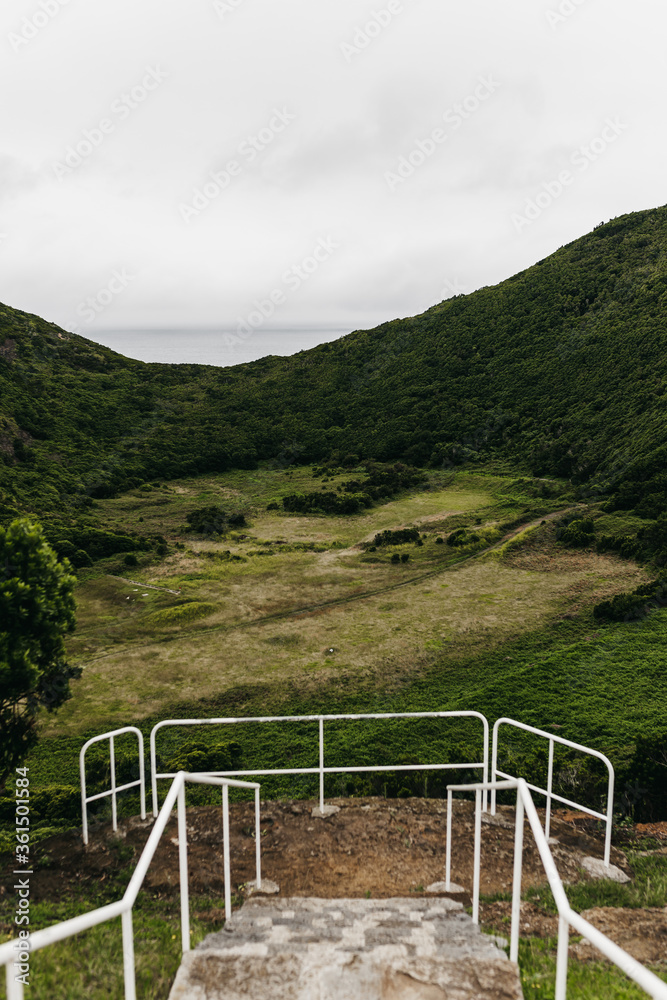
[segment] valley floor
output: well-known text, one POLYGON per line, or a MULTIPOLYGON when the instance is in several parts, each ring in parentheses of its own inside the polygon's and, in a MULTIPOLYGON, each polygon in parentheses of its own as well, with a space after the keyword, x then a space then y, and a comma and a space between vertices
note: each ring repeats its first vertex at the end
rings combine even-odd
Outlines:
POLYGON ((115 558, 79 574, 77 631, 69 646, 71 657, 85 669, 71 700, 44 728, 45 735, 79 734, 92 725, 109 726, 163 712, 167 706, 210 698, 239 686, 292 683, 306 691, 340 679, 416 677, 439 662, 454 663, 576 614, 582 607, 637 586, 648 578, 643 570, 612 555, 563 548, 555 544, 554 512, 577 508, 557 494, 546 502, 535 497, 536 483, 488 473, 434 476, 429 488, 350 517, 296 516, 266 510, 267 501, 298 489, 312 489, 310 470, 233 473, 158 486, 99 503, 102 520, 117 530, 160 531, 170 548, 162 560, 147 558, 131 571, 115 558), (250 527, 216 539, 184 533, 186 512, 212 503, 248 512, 250 527), (414 525, 422 535, 418 544, 382 546, 371 552, 368 545, 379 531, 414 525), (451 531, 465 525, 477 541, 457 549, 441 543, 451 531), (407 561, 392 564, 394 553, 407 561))

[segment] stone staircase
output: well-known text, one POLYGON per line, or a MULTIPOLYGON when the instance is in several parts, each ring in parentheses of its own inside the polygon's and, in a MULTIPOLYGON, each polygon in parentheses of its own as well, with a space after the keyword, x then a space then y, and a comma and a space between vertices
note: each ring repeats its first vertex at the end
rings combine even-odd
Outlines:
POLYGON ((351 1000, 523 1000, 518 969, 499 947, 506 942, 481 933, 458 901, 449 898, 375 899, 254 898, 246 902, 222 931, 208 935, 195 950, 185 954, 170 994, 170 1000, 351 1000))

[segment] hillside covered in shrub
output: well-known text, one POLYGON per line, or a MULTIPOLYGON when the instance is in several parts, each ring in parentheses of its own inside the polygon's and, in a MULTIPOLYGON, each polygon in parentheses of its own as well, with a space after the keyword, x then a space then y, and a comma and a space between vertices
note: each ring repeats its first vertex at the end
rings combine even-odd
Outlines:
POLYGON ((0 519, 7 522, 17 511, 88 524, 87 511, 94 501, 151 480, 253 466, 260 460, 346 463, 403 461, 413 466, 446 467, 499 454, 536 476, 557 475, 579 484, 581 497, 606 498, 611 506, 655 520, 667 509, 667 324, 667 207, 616 218, 499 285, 447 300, 414 317, 396 320, 289 357, 270 357, 224 370, 208 366, 151 364, 130 360, 32 315, 0 305, 0 519))

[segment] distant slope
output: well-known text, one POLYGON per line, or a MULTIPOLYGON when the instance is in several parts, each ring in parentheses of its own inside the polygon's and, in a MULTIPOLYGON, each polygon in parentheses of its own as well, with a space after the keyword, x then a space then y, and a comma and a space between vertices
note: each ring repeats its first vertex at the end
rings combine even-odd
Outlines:
POLYGON ((438 304, 417 317, 393 321, 286 358, 272 357, 230 369, 134 362, 28 314, 0 306, 0 499, 7 517, 14 506, 38 511, 87 505, 86 497, 107 495, 147 479, 251 465, 262 457, 307 460, 350 456, 436 465, 455 463, 498 450, 538 475, 552 473, 583 483, 600 482, 621 504, 654 518, 667 507, 667 207, 616 218, 503 283, 438 304))

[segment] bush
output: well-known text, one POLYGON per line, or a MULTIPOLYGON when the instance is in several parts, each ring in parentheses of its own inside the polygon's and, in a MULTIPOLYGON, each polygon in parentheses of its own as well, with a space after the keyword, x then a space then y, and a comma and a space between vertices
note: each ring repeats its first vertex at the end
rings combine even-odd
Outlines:
MULTIPOLYGON (((49 785, 39 788, 31 788, 30 801, 31 825, 41 821, 46 821, 60 823, 67 821, 74 824, 79 824, 81 817, 81 795, 79 786, 61 785, 49 785)), ((15 799, 11 797, 0 797, 0 821, 9 823, 14 816, 16 805, 15 799)))
POLYGON ((447 539, 447 545, 454 547, 462 547, 480 541, 480 536, 474 532, 469 532, 469 530, 465 528, 460 528, 450 534, 447 539))
POLYGON ((620 798, 626 809, 636 822, 650 822, 664 819, 667 814, 667 731, 655 736, 639 737, 636 743, 635 753, 630 763, 626 777, 625 790, 620 798))
POLYGON ((294 513, 313 514, 328 514, 335 515, 354 514, 372 505, 372 500, 366 494, 346 492, 338 493, 331 491, 324 490, 320 493, 298 494, 293 494, 283 497, 282 503, 285 511, 294 513))
POLYGON ((408 553, 403 553, 400 558, 402 563, 406 563, 408 562, 410 557, 408 553))
POLYGON ((556 535, 557 540, 570 547, 586 547, 595 543, 595 527, 593 521, 589 519, 578 519, 573 521, 568 525, 558 529, 556 535))
POLYGON ((394 531, 390 530, 386 530, 380 533, 376 534, 373 541, 375 546, 382 546, 406 544, 411 542, 415 542, 419 540, 419 531, 415 528, 407 528, 394 531))
POLYGON ((242 750, 240 744, 234 741, 211 744, 201 740, 192 740, 183 743, 175 753, 165 758, 161 756, 160 763, 161 769, 168 772, 176 772, 181 770, 189 772, 223 771, 236 769, 241 757, 242 750))
POLYGON ((137 557, 132 553, 126 554, 123 561, 126 566, 130 567, 134 567, 138 566, 138 561, 137 557))
POLYGON ((401 557, 398 553, 394 553, 391 557, 391 561, 393 564, 397 564, 401 561, 401 557))
POLYGON ((664 574, 650 584, 642 585, 629 594, 617 595, 609 601, 605 601, 595 605, 593 611, 595 619, 621 622, 626 622, 643 618, 652 608, 663 607, 667 604, 667 574, 664 574))

